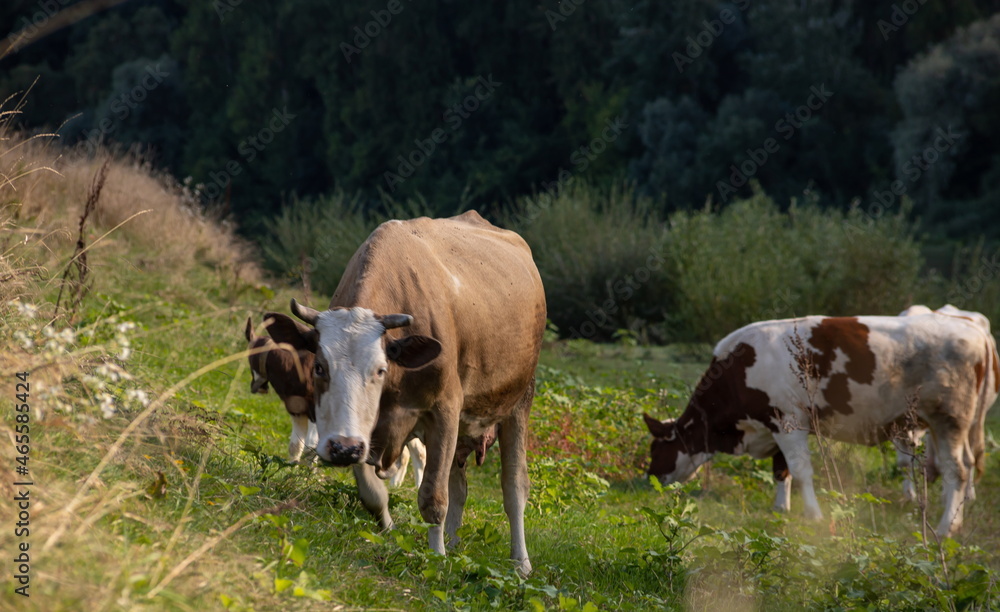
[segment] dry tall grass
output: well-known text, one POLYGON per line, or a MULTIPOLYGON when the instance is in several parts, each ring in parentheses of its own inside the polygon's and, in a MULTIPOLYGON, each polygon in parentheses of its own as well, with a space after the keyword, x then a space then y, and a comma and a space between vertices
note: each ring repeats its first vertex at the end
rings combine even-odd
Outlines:
MULTIPOLYGON (((75 225, 85 203, 93 178, 107 157, 111 158, 107 179, 93 217, 87 242, 90 248, 98 252, 112 246, 137 254, 135 260, 127 263, 145 271, 168 272, 175 278, 181 277, 198 263, 205 263, 228 271, 244 282, 258 281, 261 273, 252 258, 248 244, 236 236, 232 223, 206 212, 191 191, 167 175, 155 171, 140 156, 103 151, 93 156, 64 148, 52 139, 10 133, 0 124, 0 172, 16 180, 0 180, 0 278, 12 272, 3 270, 28 255, 55 276, 62 271, 51 267, 67 263, 59 260, 73 247, 75 225), (93 242, 118 225, 122 225, 97 244, 93 242), (19 254, 10 250, 19 244, 19 254)), ((0 299, 9 299, 14 292, 7 288, 0 292, 0 299)))
MULTIPOLYGON (((80 238, 98 284, 103 273, 123 266, 148 272, 170 285, 198 266, 215 267, 221 282, 256 283, 262 278, 246 243, 235 235, 233 224, 205 212, 192 193, 170 177, 152 170, 140 157, 103 150, 93 157, 62 146, 53 135, 20 134, 10 129, 10 120, 19 113, 23 100, 0 105, 0 379, 6 395, 15 372, 31 371, 31 475, 41 475, 45 483, 31 490, 32 598, 17 601, 34 610, 131 609, 148 602, 136 592, 148 590, 149 570, 159 564, 96 524, 102 519, 145 522, 156 533, 168 533, 175 527, 128 511, 144 495, 149 469, 142 457, 170 453, 169 446, 155 441, 191 436, 181 419, 161 419, 167 424, 144 424, 135 439, 148 442, 111 457, 126 476, 104 481, 100 473, 85 482, 65 477, 105 452, 142 405, 126 405, 129 377, 119 341, 82 345, 74 340, 84 329, 103 326, 110 335, 119 323, 102 319, 83 328, 66 329, 66 316, 52 307, 61 277, 74 256, 81 214, 98 169, 108 161, 107 179, 80 238), (116 411, 102 421, 95 407, 106 394, 98 377, 115 381, 116 411), (60 544, 50 552, 42 551, 44 541, 60 544), (57 448, 45 448, 55 440, 61 442, 57 448)), ((6 517, 13 497, 14 444, 7 444, 0 451, 0 507, 6 517)), ((200 560, 201 576, 221 571, 216 560, 200 560)), ((0 438, 14 440, 13 419, 0 423, 0 438)), ((11 529, 0 534, 0 550, 14 551, 11 529)), ((184 549, 196 548, 202 536, 184 533, 184 549)), ((184 590, 195 593, 204 588, 197 577, 184 590)), ((183 481, 186 475, 179 471, 170 478, 183 481)))

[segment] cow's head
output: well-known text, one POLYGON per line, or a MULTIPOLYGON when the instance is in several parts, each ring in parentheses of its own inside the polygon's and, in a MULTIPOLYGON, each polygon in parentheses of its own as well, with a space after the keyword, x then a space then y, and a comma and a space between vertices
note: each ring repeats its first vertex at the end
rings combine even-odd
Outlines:
POLYGON ((378 315, 365 308, 338 308, 321 312, 300 305, 293 299, 291 303, 292 313, 310 326, 305 326, 284 315, 269 313, 269 334, 275 341, 288 343, 297 349, 314 352, 316 356, 313 372, 316 419, 318 438, 317 452, 322 459, 336 465, 349 465, 365 461, 370 454, 372 434, 379 416, 380 400, 390 367, 417 368, 424 366, 440 354, 442 347, 437 340, 425 336, 413 335, 394 340, 386 338, 386 330, 412 325, 413 317, 405 314, 378 315))
MULTIPOLYGON (((268 382, 265 366, 267 351, 261 351, 248 356, 249 365, 252 377, 251 382, 251 393, 259 393, 264 394, 268 393, 268 382)), ((252 351, 266 346, 271 342, 269 338, 261 337, 255 335, 252 317, 248 317, 245 329, 245 336, 248 343, 248 350, 252 351)))
POLYGON ((655 477, 663 484, 686 481, 693 477, 699 467, 709 458, 707 453, 692 453, 685 441, 679 434, 675 419, 660 421, 644 413, 643 418, 646 425, 653 437, 650 454, 651 458, 647 474, 655 477))

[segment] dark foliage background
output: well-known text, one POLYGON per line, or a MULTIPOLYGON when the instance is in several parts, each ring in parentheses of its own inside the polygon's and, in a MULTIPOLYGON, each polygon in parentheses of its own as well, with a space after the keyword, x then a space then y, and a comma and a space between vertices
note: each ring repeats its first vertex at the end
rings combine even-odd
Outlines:
MULTIPOLYGON (((723 213, 736 202, 766 195, 773 204, 758 225, 803 199, 835 221, 895 219, 902 211, 913 224, 898 239, 915 243, 917 266, 941 271, 941 284, 982 268, 968 254, 991 254, 1000 230, 1000 0, 752 1, 555 0, 469 3, 401 0, 281 0, 252 4, 243 0, 130 0, 43 37, 31 36, 58 9, 79 4, 73 0, 13 0, 0 5, 0 31, 29 35, 0 61, 0 92, 10 94, 35 85, 19 125, 31 130, 57 129, 66 143, 90 149, 101 143, 139 149, 158 166, 199 187, 204 200, 221 202, 248 235, 262 239, 270 265, 293 275, 305 256, 320 260, 351 248, 329 237, 363 235, 374 221, 401 207, 441 215, 472 207, 519 227, 552 265, 553 283, 567 283, 570 256, 583 287, 606 285, 605 269, 614 258, 582 263, 608 241, 581 250, 581 240, 553 225, 583 219, 643 236, 636 239, 638 258, 661 224, 695 228, 692 213, 723 213), (521 210, 545 192, 563 198, 532 231, 521 210), (579 178, 590 187, 569 203, 567 185, 579 178), (557 254, 545 238, 565 234, 567 248, 557 254), (326 236, 325 252, 312 251, 326 236)), ((649 319, 650 305, 621 309, 629 315, 604 327, 649 319)), ((895 262, 908 270, 900 300, 916 292, 911 262, 895 262)), ((737 232, 753 219, 735 212, 724 232, 737 232)), ((841 296, 833 304, 802 302, 830 312, 852 301, 841 296)), ((697 311, 662 313, 651 320, 701 316, 697 311)), ((666 279, 661 292, 682 284, 679 272, 666 279)), ((612 288, 585 298, 598 305, 612 288)), ((576 299, 560 293, 552 304, 576 299)))

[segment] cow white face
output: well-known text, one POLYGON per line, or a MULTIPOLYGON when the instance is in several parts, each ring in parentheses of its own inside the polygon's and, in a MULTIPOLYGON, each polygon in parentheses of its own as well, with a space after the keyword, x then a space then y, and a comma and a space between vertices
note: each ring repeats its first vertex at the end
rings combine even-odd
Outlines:
POLYGON ((298 340, 316 355, 313 378, 318 438, 317 452, 322 459, 336 465, 349 465, 365 461, 371 449, 371 437, 379 416, 379 409, 383 388, 391 367, 418 368, 432 361, 441 351, 441 345, 434 339, 423 336, 409 336, 396 340, 388 340, 385 335, 386 330, 411 325, 413 318, 408 315, 377 315, 366 308, 341 308, 320 312, 300 306, 293 299, 292 312, 315 327, 309 328, 295 323, 283 315, 267 315, 275 319, 268 331, 273 339, 295 345, 298 340), (289 338, 293 333, 299 340, 289 338))
POLYGON ((651 447, 651 460, 647 473, 655 477, 663 484, 668 484, 676 482, 684 482, 691 479, 696 473, 699 467, 711 458, 711 453, 693 452, 678 434, 676 423, 673 419, 661 421, 644 414, 644 420, 650 432, 654 437, 651 447))

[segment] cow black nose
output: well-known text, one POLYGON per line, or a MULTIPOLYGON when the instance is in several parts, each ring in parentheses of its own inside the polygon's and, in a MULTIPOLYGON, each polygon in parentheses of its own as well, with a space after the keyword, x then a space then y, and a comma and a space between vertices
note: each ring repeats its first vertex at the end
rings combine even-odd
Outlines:
POLYGON ((331 440, 328 442, 327 449, 329 457, 329 463, 339 466, 346 466, 356 464, 360 462, 363 455, 364 445, 362 441, 351 438, 341 440, 331 440))

